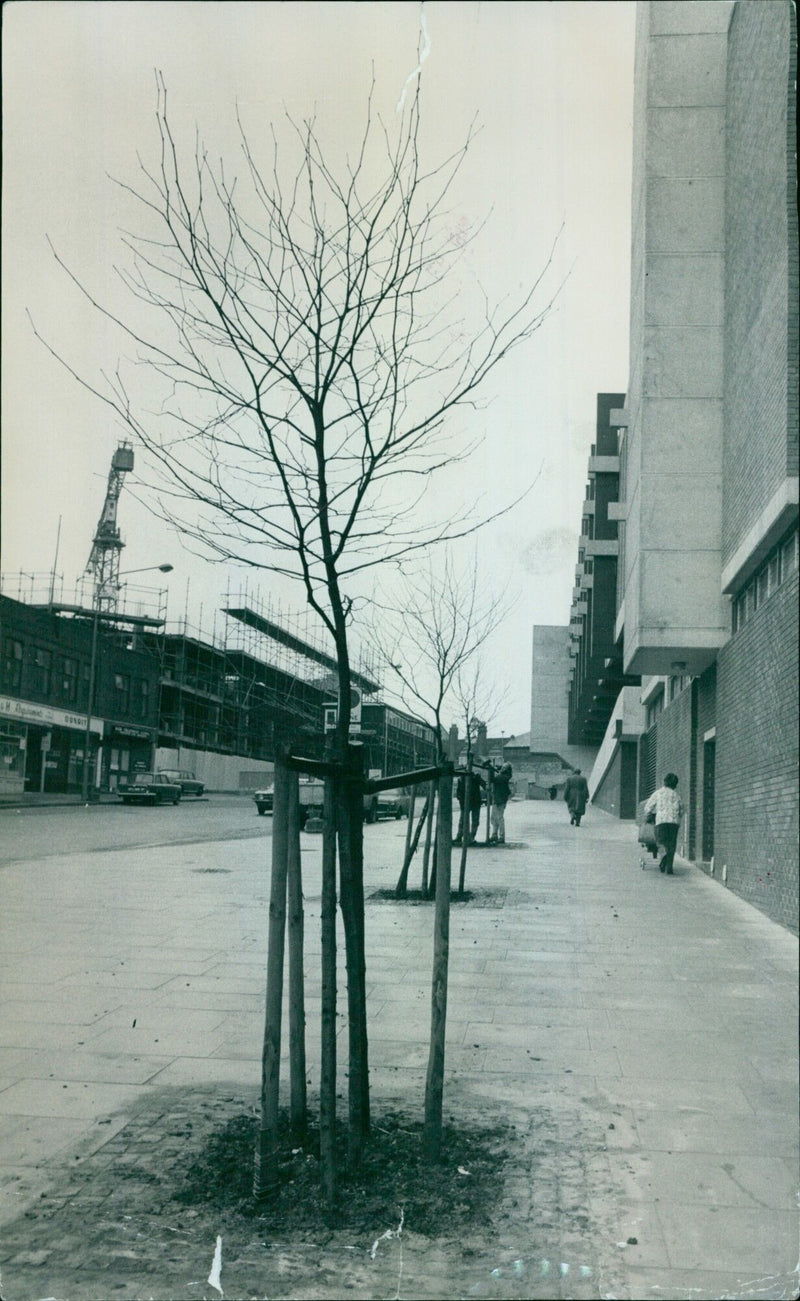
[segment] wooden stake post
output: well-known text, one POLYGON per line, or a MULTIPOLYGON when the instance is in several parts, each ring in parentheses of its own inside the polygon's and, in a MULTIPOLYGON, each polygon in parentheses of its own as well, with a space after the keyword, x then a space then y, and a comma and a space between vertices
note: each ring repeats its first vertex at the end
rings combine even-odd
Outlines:
POLYGON ((291 771, 287 773, 288 783, 288 830, 287 863, 289 926, 289 1038, 290 1060, 290 1114, 292 1133, 300 1140, 306 1135, 307 1119, 304 989, 304 926, 300 840, 299 778, 297 772, 291 771))
POLYGON ((426 826, 422 874, 422 896, 427 898, 428 890, 430 856, 434 818, 434 813, 436 790, 436 784, 432 781, 428 788, 427 802, 428 808, 428 814, 426 826))
POLYGON ((336 1189, 335 1134, 336 1116, 336 822, 334 780, 326 776, 324 789, 322 859, 321 942, 321 1047, 320 1105, 320 1158, 323 1195, 329 1208, 333 1206, 336 1189))
POLYGON ((468 759, 466 776, 464 780, 464 796, 462 808, 462 831, 458 890, 460 895, 464 893, 468 846, 471 840, 472 806, 472 778, 473 774, 472 759, 471 754, 468 759))
POLYGON ((255 1156, 254 1195, 258 1199, 275 1182, 277 1171, 279 1081, 281 1040, 281 1029, 288 853, 289 799, 289 771, 281 760, 275 760, 274 780, 271 890, 270 897, 265 1028, 263 1041, 260 1124, 255 1156))
POLYGON ((436 884, 432 983, 430 1048, 426 1083, 423 1146, 426 1157, 431 1160, 437 1159, 441 1149, 443 1091, 448 974, 452 825, 452 765, 447 765, 439 781, 439 812, 437 832, 436 884))

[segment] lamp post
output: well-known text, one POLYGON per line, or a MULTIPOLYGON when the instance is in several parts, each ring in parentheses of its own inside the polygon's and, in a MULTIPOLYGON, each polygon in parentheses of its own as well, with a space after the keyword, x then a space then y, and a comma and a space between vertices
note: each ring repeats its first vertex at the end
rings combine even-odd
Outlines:
MULTIPOLYGON (((93 615, 86 725, 85 731, 81 797, 84 804, 89 803, 89 760, 91 741, 91 719, 94 703, 96 682, 99 619, 100 619, 101 584, 96 584, 93 595, 93 615)), ((173 569, 172 563, 164 563, 156 566, 148 566, 118 574, 117 578, 126 577, 134 573, 158 571, 162 573, 170 573, 173 569)))

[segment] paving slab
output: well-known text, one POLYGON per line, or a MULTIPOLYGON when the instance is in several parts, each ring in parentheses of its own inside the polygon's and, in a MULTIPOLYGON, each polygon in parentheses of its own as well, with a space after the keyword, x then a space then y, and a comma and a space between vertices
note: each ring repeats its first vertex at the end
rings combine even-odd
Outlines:
MULTIPOLYGON (((559 804, 514 803, 507 814, 514 845, 470 854, 466 882, 475 900, 452 908, 445 1107, 456 1119, 505 1118, 516 1127, 518 1146, 502 1198, 500 1229, 492 1247, 465 1258, 463 1242, 425 1239, 408 1226, 404 1296, 444 1296, 441 1279, 471 1277, 465 1295, 507 1297, 790 1297, 797 1292, 797 940, 684 861, 673 879, 640 867, 634 828, 591 808, 580 829, 571 828, 559 804)), ((41 857, 7 865, 1 878, 0 975, 0 1141, 7 1177, 0 1186, 0 1214, 8 1223, 55 1185, 91 1153, 95 1171, 137 1167, 140 1152, 182 1142, 157 1119, 164 1095, 204 1086, 254 1106, 259 1090, 268 904, 267 835, 244 839, 232 839, 41 857)), ((433 908, 367 898, 368 1014, 373 1098, 421 1114, 428 1050, 433 908)), ((308 1072, 312 1097, 319 1083, 319 838, 304 836, 308 1072)), ((343 1250, 319 1296, 396 1294, 396 1242, 372 1271, 343 1250)), ((367 827, 366 895, 392 888, 403 853, 404 824, 367 827)), ((68 1243, 44 1249, 32 1241, 3 1261, 3 1277, 40 1278, 39 1296, 63 1294, 57 1264, 68 1243)), ((108 1226, 107 1279, 114 1296, 141 1298, 136 1250, 117 1223, 108 1226)), ((304 1254, 299 1245, 283 1277, 286 1297, 310 1295, 298 1280, 304 1254)), ((148 1296, 188 1282, 163 1247, 163 1275, 148 1296)), ((252 1278, 257 1259, 245 1243, 229 1277, 252 1278)))

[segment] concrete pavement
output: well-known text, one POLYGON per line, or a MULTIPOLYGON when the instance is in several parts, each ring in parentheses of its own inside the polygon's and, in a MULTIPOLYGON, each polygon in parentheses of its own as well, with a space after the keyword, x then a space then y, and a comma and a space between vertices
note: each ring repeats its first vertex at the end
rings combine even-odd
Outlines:
MULTIPOLYGON (((466 882, 476 898, 452 909, 445 1110, 457 1118, 502 1114, 518 1127, 519 1156, 507 1182, 500 1232, 491 1250, 475 1259, 467 1296, 791 1297, 798 1291, 797 940, 680 859, 672 879, 640 866, 634 828, 591 808, 581 827, 572 828, 562 804, 522 802, 507 810, 509 846, 472 853, 466 882)), ((54 856, 6 866, 0 876, 0 1151, 4 1167, 0 1214, 10 1224, 68 1169, 76 1154, 101 1153, 164 1087, 216 1086, 258 1091, 263 1012, 269 840, 236 840, 54 856)), ((400 1097, 421 1114, 427 1056, 432 911, 428 906, 367 902, 367 967, 372 1088, 376 1100, 400 1097)), ((310 1074, 316 1092, 318 1028, 319 837, 303 835, 310 1074)), ((366 827, 366 893, 393 886, 399 867, 405 823, 366 827)), ((406 1297, 451 1295, 415 1279, 413 1225, 406 1239, 406 1297)), ((5 1296, 13 1298, 20 1237, 15 1230, 12 1250, 0 1253, 5 1296)))

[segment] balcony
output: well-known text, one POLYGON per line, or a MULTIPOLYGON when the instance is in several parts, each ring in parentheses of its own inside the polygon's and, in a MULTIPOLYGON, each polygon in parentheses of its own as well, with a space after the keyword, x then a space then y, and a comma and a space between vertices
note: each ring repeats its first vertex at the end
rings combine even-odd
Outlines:
POLYGON ((607 556, 617 557, 619 553, 619 543, 617 539, 606 539, 586 538, 585 543, 584 550, 586 557, 607 556))
POLYGON ((588 473, 590 478, 600 473, 619 474, 620 468, 620 459, 618 455, 610 456, 595 455, 590 456, 588 463, 588 473))

